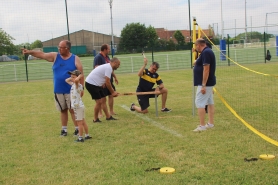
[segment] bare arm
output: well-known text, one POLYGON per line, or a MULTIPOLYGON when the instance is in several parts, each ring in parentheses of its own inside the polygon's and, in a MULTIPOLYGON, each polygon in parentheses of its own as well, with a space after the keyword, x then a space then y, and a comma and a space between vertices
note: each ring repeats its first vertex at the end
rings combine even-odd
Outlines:
POLYGON ((141 77, 142 76, 148 61, 147 58, 144 58, 144 64, 140 69, 138 73, 138 76, 141 77))
POLYGON ((71 81, 71 77, 70 77, 65 80, 69 85, 72 85, 74 83, 71 81))
POLYGON ((105 84, 107 89, 108 87, 108 89, 113 97, 119 96, 118 95, 118 93, 114 91, 114 88, 113 90, 110 80, 111 79, 106 76, 105 77, 105 84))
MULTIPOLYGON (((83 67, 79 57, 77 56, 75 56, 75 65, 77 69, 78 70, 82 73, 80 74, 85 74, 83 72, 83 67)), ((80 78, 80 82, 83 87, 84 87, 84 75, 82 75, 80 78)))
POLYGON ((160 83, 158 87, 160 91, 161 90, 164 88, 164 84, 162 82, 161 85, 160 83))
MULTIPOLYGON (((77 89, 80 81, 80 79, 82 79, 83 78, 84 80, 84 77, 83 74, 81 74, 76 78, 75 78, 74 82, 76 86, 77 89)), ((83 87, 84 87, 84 86, 83 85, 83 87)))
POLYGON ((56 52, 45 53, 41 51, 37 51, 24 49, 21 49, 23 54, 28 54, 41 59, 47 60, 49 62, 54 62, 56 58, 57 54, 56 52))
POLYGON ((112 77, 114 77, 115 82, 118 86, 118 80, 113 70, 112 75, 112 77))
POLYGON ((202 85, 206 85, 208 78, 210 69, 210 65, 204 65, 203 68, 203 76, 202 85))

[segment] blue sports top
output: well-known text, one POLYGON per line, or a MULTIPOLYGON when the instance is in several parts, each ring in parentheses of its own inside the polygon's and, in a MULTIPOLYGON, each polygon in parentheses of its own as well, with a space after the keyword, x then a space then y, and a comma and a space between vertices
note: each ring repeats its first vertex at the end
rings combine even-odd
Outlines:
MULTIPOLYGON (((94 70, 95 66, 100 65, 107 64, 105 63, 110 63, 110 59, 108 55, 105 57, 100 53, 99 53, 95 56, 94 60, 93 67, 94 70)), ((113 75, 111 74, 110 82, 113 83, 113 75)))
POLYGON ((65 81, 66 79, 70 77, 71 76, 67 73, 70 71, 76 70, 77 69, 75 65, 75 55, 73 54, 72 53, 71 57, 66 60, 63 59, 59 53, 58 53, 55 61, 52 67, 53 71, 53 77, 54 89, 54 93, 65 94, 69 94, 70 92, 71 86, 67 83, 65 81))

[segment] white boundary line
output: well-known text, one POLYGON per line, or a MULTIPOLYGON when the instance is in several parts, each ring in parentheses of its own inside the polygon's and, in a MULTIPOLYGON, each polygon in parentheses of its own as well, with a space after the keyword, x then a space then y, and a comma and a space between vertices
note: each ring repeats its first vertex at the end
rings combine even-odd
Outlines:
POLYGON ((146 116, 145 115, 134 112, 131 112, 129 107, 128 107, 125 105, 121 105, 122 108, 134 114, 138 117, 146 121, 159 128, 162 130, 163 130, 177 137, 181 138, 184 136, 180 134, 175 131, 168 128, 158 122, 153 120, 146 116))

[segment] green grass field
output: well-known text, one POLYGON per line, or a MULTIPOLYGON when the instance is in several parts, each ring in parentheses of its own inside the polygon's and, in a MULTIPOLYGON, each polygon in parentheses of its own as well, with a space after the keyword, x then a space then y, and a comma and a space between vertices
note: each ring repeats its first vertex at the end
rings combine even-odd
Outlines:
MULTIPOLYGON (((83 99, 86 109, 86 120, 89 127, 89 131, 93 139, 83 143, 75 143, 72 134, 74 130, 73 124, 69 120, 68 129, 69 135, 65 137, 59 137, 61 127, 59 117, 54 105, 51 65, 45 65, 41 73, 45 75, 49 71, 49 79, 18 82, 0 83, 1 90, 0 99, 3 105, 0 114, 1 136, 0 184, 129 184, 249 184, 278 184, 276 173, 278 163, 277 159, 271 160, 260 160, 252 162, 245 162, 243 158, 257 157, 261 154, 272 154, 277 156, 277 147, 260 137, 249 129, 225 107, 217 95, 215 95, 216 112, 215 117, 215 128, 201 133, 192 132, 198 124, 198 115, 193 115, 192 108, 193 97, 192 78, 192 70, 187 66, 167 70, 166 63, 162 63, 160 74, 169 92, 167 106, 173 110, 171 113, 160 113, 156 118, 154 100, 151 101, 151 106, 148 114, 144 115, 132 112, 128 109, 132 102, 138 103, 135 96, 120 96, 115 99, 115 109, 118 120, 109 122, 102 118, 102 124, 93 123, 93 109, 95 104, 86 90, 83 99), (161 174, 157 171, 145 172, 146 168, 172 167, 177 170, 172 174, 161 174)), ((260 132, 277 141, 278 139, 277 116, 277 77, 260 75, 235 66, 218 65, 216 74, 217 78, 216 89, 241 117, 260 132)), ((125 61, 122 59, 120 70, 116 72, 120 83, 116 87, 118 92, 134 92, 138 82, 137 71, 142 61, 141 55, 134 67, 133 73, 121 68, 127 68, 129 60, 125 61)), ((276 74, 278 62, 277 57, 266 64, 262 63, 246 64, 247 68, 267 74, 276 74)), ((91 64, 91 59, 81 58, 87 73, 91 64)), ((161 102, 159 97, 158 107, 160 110, 161 102)), ((177 61, 178 65, 182 66, 181 61, 177 61)))
MULTIPOLYGON (((227 60, 223 61, 220 60, 220 54, 218 49, 214 48, 215 55, 217 60, 217 66, 221 66, 234 65, 234 61, 241 64, 245 64, 264 63, 264 48, 260 47, 261 48, 230 48, 229 55, 232 61, 227 60)), ((153 53, 154 60, 159 62, 161 66, 160 71, 170 70, 185 69, 191 69, 191 54, 189 50, 185 51, 159 52, 153 53)), ((25 61, 18 61, 14 62, 0 62, 0 83, 4 82, 27 81, 25 61)), ((31 60, 27 62, 28 80, 32 81, 33 80, 52 79, 52 73, 51 66, 52 64, 43 60, 31 60)), ((121 55, 116 55, 121 61, 121 66, 116 73, 136 73, 141 66, 142 56, 139 52, 135 54, 121 55)), ((93 61, 93 56, 91 57, 80 57, 84 67, 85 74, 89 74, 92 69, 93 61)), ((275 54, 275 47, 268 48, 272 54, 272 58, 270 62, 277 61, 278 57, 275 54)), ((145 53, 150 62, 152 59, 152 53, 145 53)), ((229 52, 226 52, 227 57, 229 52)))

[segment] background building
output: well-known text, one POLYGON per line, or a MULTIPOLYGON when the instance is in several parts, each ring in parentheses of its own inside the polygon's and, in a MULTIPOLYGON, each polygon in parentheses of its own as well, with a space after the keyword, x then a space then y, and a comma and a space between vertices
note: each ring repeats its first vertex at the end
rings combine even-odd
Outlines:
MULTIPOLYGON (((173 40, 176 44, 177 42, 175 38, 174 39, 174 34, 177 30, 169 30, 162 28, 155 28, 157 34, 160 39, 168 40, 166 41, 173 40)), ((190 30, 179 30, 181 32, 185 39, 185 42, 190 42, 190 34, 190 30)), ((203 32, 211 39, 215 38, 215 34, 213 30, 214 29, 204 29, 203 32)), ((197 39, 198 37, 198 31, 197 29, 196 37, 197 39)), ((201 37, 205 37, 206 36, 201 33, 201 37)), ((193 34, 193 30, 192 32, 191 34, 193 34)))
MULTIPOLYGON (((112 41, 111 35, 101 34, 103 33, 98 33, 86 30, 81 30, 69 34, 72 45, 71 52, 75 54, 93 54, 94 49, 96 53, 100 51, 100 48, 102 44, 109 44, 111 47, 111 39, 112 41)), ((58 37, 42 42, 43 44, 43 51, 46 52, 56 52, 58 51, 57 47, 60 41, 64 40, 68 40, 68 35, 64 35, 59 37, 58 37)), ((114 36, 114 48, 116 52, 120 39, 120 37, 118 37, 114 36)))

